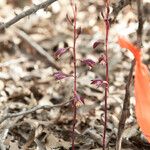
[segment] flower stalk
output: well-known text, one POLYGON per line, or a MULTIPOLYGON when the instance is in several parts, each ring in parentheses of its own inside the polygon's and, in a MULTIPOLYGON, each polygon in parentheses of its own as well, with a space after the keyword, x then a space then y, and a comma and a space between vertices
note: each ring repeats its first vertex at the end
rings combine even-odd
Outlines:
POLYGON ((104 19, 105 23, 105 30, 106 28, 105 33, 105 37, 106 35, 105 40, 105 62, 106 60, 105 64, 106 68, 105 66, 105 75, 106 79, 105 79, 108 84, 105 86, 105 98, 104 96, 105 104, 105 114, 104 116, 105 120, 104 125, 103 140, 103 150, 105 150, 106 146, 106 136, 107 122, 108 118, 107 117, 107 101, 109 89, 108 90, 109 84, 109 73, 108 58, 108 45, 109 29, 109 25, 110 27, 109 22, 109 0, 106 0, 106 15, 104 19))
POLYGON ((76 25, 77 21, 77 8, 74 2, 74 0, 70 0, 70 4, 72 8, 74 20, 73 25, 73 56, 74 72, 74 85, 73 89, 74 93, 73 104, 73 120, 72 135, 72 150, 75 150, 75 127, 76 123, 77 109, 76 103, 77 101, 76 102, 77 90, 77 76, 76 61, 76 41, 78 37, 76 36, 78 36, 77 33, 77 29, 76 25))

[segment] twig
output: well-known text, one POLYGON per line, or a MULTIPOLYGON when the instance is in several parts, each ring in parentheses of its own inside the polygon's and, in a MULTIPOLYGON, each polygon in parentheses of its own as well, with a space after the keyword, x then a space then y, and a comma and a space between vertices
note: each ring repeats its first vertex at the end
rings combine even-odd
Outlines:
MULTIPOLYGON (((119 124, 118 131, 116 146, 116 150, 121 150, 122 136, 124 130, 125 124, 126 119, 128 118, 130 114, 129 110, 130 102, 130 87, 132 80, 133 72, 135 64, 135 58, 132 62, 132 63, 128 77, 128 80, 126 86, 126 91, 124 101, 123 108, 119 124)), ((137 44, 140 48, 142 44, 142 39, 143 23, 143 5, 142 0, 138 0, 137 2, 138 16, 138 21, 139 23, 137 31, 137 44)))
POLYGON ((137 1, 138 16, 138 21, 139 25, 138 23, 137 36, 137 43, 140 48, 142 44, 142 39, 143 25, 144 21, 143 23, 144 19, 143 21, 143 2, 140 0, 137 1))
POLYGON ((16 16, 9 21, 5 23, 1 23, 0 26, 0 32, 4 30, 4 29, 9 27, 25 17, 30 15, 38 11, 39 9, 46 8, 54 2, 57 0, 48 0, 46 1, 41 3, 37 5, 35 5, 29 9, 25 11, 24 11, 20 14, 16 16))
POLYGON ((60 70, 60 69, 56 64, 54 59, 52 59, 54 58, 50 56, 48 52, 47 52, 37 43, 28 35, 23 31, 18 29, 16 29, 17 34, 22 38, 33 48, 39 53, 45 57, 46 57, 46 59, 50 62, 51 66, 58 70, 60 70))
POLYGON ((61 107, 71 102, 72 101, 68 101, 57 105, 50 106, 48 105, 44 105, 40 106, 40 105, 35 106, 32 108, 25 111, 23 111, 16 113, 9 113, 0 118, 0 124, 7 119, 10 118, 21 116, 25 116, 26 115, 34 112, 40 109, 48 109, 48 110, 53 108, 60 107, 61 107))
POLYGON ((122 112, 119 122, 118 131, 116 145, 116 150, 121 150, 122 136, 125 126, 126 119, 129 117, 130 113, 129 109, 130 103, 130 90, 132 79, 134 68, 135 64, 135 60, 133 60, 132 63, 128 77, 128 78, 125 90, 125 96, 123 106, 122 112))

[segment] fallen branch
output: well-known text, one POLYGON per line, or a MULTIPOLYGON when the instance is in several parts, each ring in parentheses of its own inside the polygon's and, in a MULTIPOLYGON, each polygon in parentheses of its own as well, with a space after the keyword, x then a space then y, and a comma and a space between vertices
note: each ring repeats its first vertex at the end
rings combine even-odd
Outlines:
POLYGON ((43 56, 47 58, 46 59, 50 62, 51 66, 58 70, 60 70, 60 69, 56 64, 54 58, 50 55, 49 54, 48 52, 47 52, 37 43, 27 34, 23 31, 19 29, 16 29, 17 34, 24 40, 34 49, 43 56))
POLYGON ((41 3, 37 5, 35 5, 29 9, 25 11, 24 11, 20 14, 16 16, 9 21, 5 23, 1 23, 0 26, 0 31, 3 31, 4 29, 9 27, 25 17, 30 15, 38 11, 39 9, 46 8, 54 2, 57 0, 48 0, 46 1, 41 3))
POLYGON ((47 105, 43 105, 41 106, 39 105, 35 106, 32 108, 25 111, 23 111, 16 113, 9 113, 5 115, 0 118, 0 124, 7 119, 10 118, 21 116, 25 116, 26 115, 34 112, 40 109, 44 109, 49 110, 53 108, 60 107, 61 107, 71 102, 72 101, 66 101, 66 102, 56 105, 51 106, 47 105))

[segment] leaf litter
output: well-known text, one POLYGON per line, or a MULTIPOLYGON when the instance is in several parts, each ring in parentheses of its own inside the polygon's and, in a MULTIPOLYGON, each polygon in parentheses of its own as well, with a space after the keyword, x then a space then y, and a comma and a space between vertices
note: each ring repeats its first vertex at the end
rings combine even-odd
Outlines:
MULTIPOLYGON (((42 58, 31 45, 16 33, 15 28, 18 28, 22 30, 52 56, 56 53, 58 49, 67 50, 64 48, 72 46, 72 30, 66 21, 66 9, 68 1, 59 2, 54 5, 50 6, 46 12, 42 11, 25 18, 13 26, 7 29, 5 33, 1 34, 0 46, 1 50, 0 61, 0 110, 1 116, 7 113, 14 113, 29 109, 37 105, 46 105, 53 106, 69 100, 73 97, 72 90, 72 82, 71 78, 65 78, 72 74, 72 59, 69 53, 65 53, 62 57, 55 62, 62 69, 64 80, 56 81, 53 76, 56 71, 43 56, 42 58)), ((78 89, 79 95, 84 97, 84 104, 78 105, 77 116, 77 121, 75 133, 76 135, 76 149, 83 150, 99 150, 102 145, 102 139, 104 119, 104 105, 103 101, 104 97, 104 91, 103 87, 97 88, 91 85, 91 80, 97 79, 97 73, 102 80, 105 76, 103 64, 95 65, 94 58, 99 58, 104 49, 104 29, 103 19, 99 19, 98 8, 98 1, 83 2, 83 5, 78 5, 79 12, 78 17, 79 29, 82 29, 77 44, 77 54, 78 60, 82 60, 89 67, 85 67, 80 61, 77 62, 78 68, 78 89), (92 42, 97 40, 97 44, 92 42)), ((53 149, 62 150, 60 149, 69 150, 71 146, 70 140, 72 121, 72 109, 69 103, 67 105, 49 110, 38 110, 30 114, 16 118, 11 118, 3 122, 0 126, 0 134, 4 140, 4 147, 13 150, 32 149, 39 150, 51 150, 53 149), (10 126, 6 126, 9 122, 10 126)), ((110 74, 109 96, 108 103, 108 113, 107 142, 110 149, 114 150, 117 133, 119 118, 121 113, 124 96, 126 79, 129 71, 130 60, 127 56, 132 57, 130 54, 120 49, 115 40, 116 34, 120 33, 124 34, 124 32, 135 40, 136 30, 136 13, 128 6, 119 13, 117 18, 118 23, 111 26, 110 31, 109 52, 110 74)), ((130 118, 129 117, 123 137, 123 149, 137 149, 141 150, 141 148, 148 149, 150 148, 137 126, 135 115, 133 112, 130 118)), ((17 13, 22 11, 25 6, 31 4, 31 0, 27 4, 17 0, 15 1, 7 0, 7 4, 5 0, 0 5, 1 21, 8 20, 12 17, 14 12, 17 13), (13 12, 11 14, 5 11, 13 12)), ((149 36, 150 28, 148 27, 149 21, 146 13, 145 16, 143 39, 144 54, 143 58, 145 63, 149 66, 150 57, 149 36)), ((134 112, 132 105, 129 111, 134 112)), ((72 18, 69 12, 69 22, 72 18)), ((143 3, 145 8, 147 3, 143 3)), ((133 99, 133 92, 131 98, 133 99)))

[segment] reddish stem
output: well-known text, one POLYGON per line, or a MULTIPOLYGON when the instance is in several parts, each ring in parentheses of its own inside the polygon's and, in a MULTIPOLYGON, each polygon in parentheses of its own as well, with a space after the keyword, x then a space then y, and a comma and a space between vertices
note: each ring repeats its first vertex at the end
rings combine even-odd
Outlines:
POLYGON ((76 118, 76 109, 77 111, 76 107, 76 103, 74 101, 73 103, 73 122, 72 135, 72 150, 75 150, 75 132, 76 118))
POLYGON ((73 0, 71 0, 71 4, 74 17, 73 32, 73 56, 74 72, 74 90, 73 88, 74 92, 73 107, 73 120, 72 135, 72 150, 75 150, 75 143, 74 145, 75 141, 75 130, 76 120, 77 112, 76 101, 75 97, 76 99, 77 89, 77 82, 76 67, 76 46, 77 34, 76 23, 77 19, 76 21, 77 14, 77 10, 76 5, 75 5, 73 0))
POLYGON ((109 29, 109 0, 106 0, 106 10, 107 10, 106 14, 105 23, 106 30, 106 34, 105 43, 106 41, 105 49, 106 63, 106 80, 108 84, 108 85, 105 86, 105 121, 104 125, 103 140, 103 150, 105 150, 106 146, 106 136, 107 122, 108 118, 107 117, 107 104, 108 92, 109 78, 109 73, 108 58, 108 43, 109 29))

